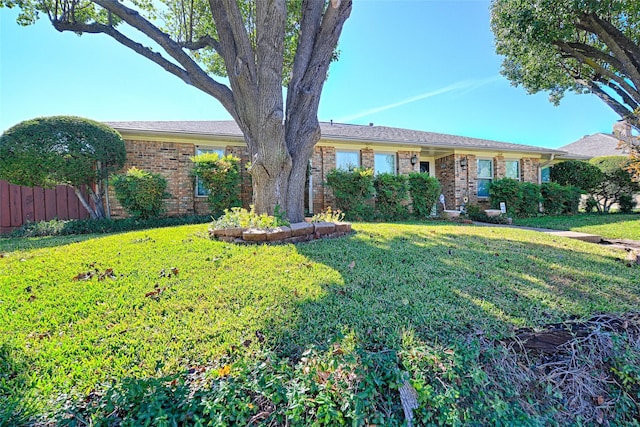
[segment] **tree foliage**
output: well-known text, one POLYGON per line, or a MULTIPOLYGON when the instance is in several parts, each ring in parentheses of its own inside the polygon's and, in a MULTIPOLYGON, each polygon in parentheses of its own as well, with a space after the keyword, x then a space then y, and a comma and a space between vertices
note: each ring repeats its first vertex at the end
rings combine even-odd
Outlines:
POLYGON ((530 93, 549 91, 551 101, 557 105, 566 92, 593 93, 635 128, 640 130, 640 2, 631 0, 494 0, 491 7, 491 26, 495 36, 497 53, 503 55, 502 72, 514 85, 521 86, 530 93))
POLYGON ((58 31, 70 31, 78 34, 103 33, 219 101, 238 124, 241 129, 250 152, 254 203, 258 212, 274 213, 276 205, 282 207, 292 220, 299 221, 304 218, 304 189, 307 164, 315 144, 321 138, 317 115, 320 96, 331 61, 337 58, 336 48, 343 26, 351 11, 353 0, 171 0, 123 2, 116 0, 0 0, 0 6, 21 8, 18 24, 30 25, 42 14, 46 15, 58 31), (285 103, 282 88, 283 83, 287 87, 285 103), (215 76, 224 76, 228 82, 215 76))
POLYGON ((124 141, 118 132, 103 124, 85 118, 65 116, 53 116, 24 121, 7 130, 0 138, 0 178, 19 185, 51 188, 57 185, 67 185, 72 187, 83 205, 93 218, 105 218, 103 203, 104 191, 109 174, 123 167, 126 155, 124 141), (92 204, 88 202, 80 190, 87 188, 92 204))

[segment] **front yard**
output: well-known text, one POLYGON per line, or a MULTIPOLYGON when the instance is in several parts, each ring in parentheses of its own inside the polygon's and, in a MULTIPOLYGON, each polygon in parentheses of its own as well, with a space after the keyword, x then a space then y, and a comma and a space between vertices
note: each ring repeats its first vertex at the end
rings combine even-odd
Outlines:
MULTIPOLYGON (((513 422, 518 418, 526 424, 546 424, 564 410, 561 397, 522 405, 505 376, 487 376, 487 348, 499 338, 512 336, 516 328, 533 327, 598 313, 623 313, 640 308, 639 268, 625 262, 626 252, 523 230, 433 223, 419 224, 354 224, 355 234, 344 238, 296 245, 241 246, 208 240, 206 224, 116 234, 103 237, 84 236, 0 241, 0 365, 6 368, 0 379, 0 397, 14 403, 14 414, 63 413, 62 404, 98 395, 127 378, 138 381, 186 372, 205 372, 212 384, 204 389, 224 395, 226 400, 207 406, 209 416, 241 408, 224 418, 228 424, 252 422, 306 424, 312 419, 325 424, 402 423, 403 413, 397 390, 403 379, 409 379, 419 394, 416 415, 421 422, 439 424, 513 422), (239 382, 226 390, 222 382, 239 382), (499 412, 487 405, 504 405, 499 412)), ((621 396, 604 396, 614 402, 606 416, 619 416, 621 396)), ((175 391, 183 382, 174 380, 159 383, 175 391)), ((194 410, 187 417, 195 424, 194 410)))

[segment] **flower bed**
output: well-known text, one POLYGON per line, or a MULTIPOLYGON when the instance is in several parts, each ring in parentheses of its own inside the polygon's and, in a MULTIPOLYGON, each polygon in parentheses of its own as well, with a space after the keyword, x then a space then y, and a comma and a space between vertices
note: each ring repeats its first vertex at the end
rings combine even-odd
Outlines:
POLYGON ((323 238, 333 238, 343 236, 351 232, 351 223, 345 222, 302 222, 289 225, 266 229, 256 228, 239 228, 209 229, 210 236, 214 239, 231 243, 251 244, 260 243, 274 244, 281 243, 297 243, 310 241, 323 238))

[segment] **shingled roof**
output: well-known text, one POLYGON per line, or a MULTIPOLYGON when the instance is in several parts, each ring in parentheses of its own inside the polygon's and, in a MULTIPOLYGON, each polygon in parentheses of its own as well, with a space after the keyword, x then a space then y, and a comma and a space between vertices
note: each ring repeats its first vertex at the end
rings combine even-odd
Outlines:
POLYGON ((612 134, 600 133, 587 135, 574 142, 559 148, 560 149, 569 153, 564 157, 589 158, 604 156, 625 156, 629 154, 628 148, 618 148, 619 139, 612 134))
MULTIPOLYGON (((320 122, 322 139, 335 141, 413 145, 424 147, 457 148, 484 150, 493 150, 517 152, 530 152, 562 155, 566 152, 546 148, 475 138, 383 126, 342 124, 338 123, 320 122)), ((242 134, 237 124, 233 121, 120 121, 105 123, 121 132, 138 132, 148 134, 175 134, 208 137, 212 136, 242 138, 242 134)))

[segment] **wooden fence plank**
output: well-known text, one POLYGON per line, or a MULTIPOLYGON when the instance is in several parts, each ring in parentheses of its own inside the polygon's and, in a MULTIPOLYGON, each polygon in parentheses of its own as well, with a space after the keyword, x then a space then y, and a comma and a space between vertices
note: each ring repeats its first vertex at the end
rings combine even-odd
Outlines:
POLYGON ((20 227, 22 224, 22 212, 21 193, 20 186, 12 184, 9 184, 9 197, 11 214, 10 217, 10 226, 15 227, 20 227))
POLYGON ((22 223, 34 222, 35 217, 34 206, 34 196, 33 187, 20 186, 21 193, 22 211, 22 223))
POLYGON ((0 181, 0 227, 10 227, 11 223, 10 217, 11 217, 10 203, 10 199, 9 184, 7 181, 0 181))
POLYGON ((56 207, 57 215, 56 215, 58 219, 68 219, 68 207, 67 190, 67 186, 56 186, 56 207))
POLYGON ((49 221, 57 217, 56 190, 54 189, 45 189, 44 192, 45 220, 49 221))
POLYGON ((34 187, 33 190, 34 212, 34 221, 41 221, 45 220, 45 193, 43 188, 39 187, 34 187))
POLYGON ((73 189, 71 187, 67 187, 68 213, 68 219, 79 219, 79 200, 73 189))

